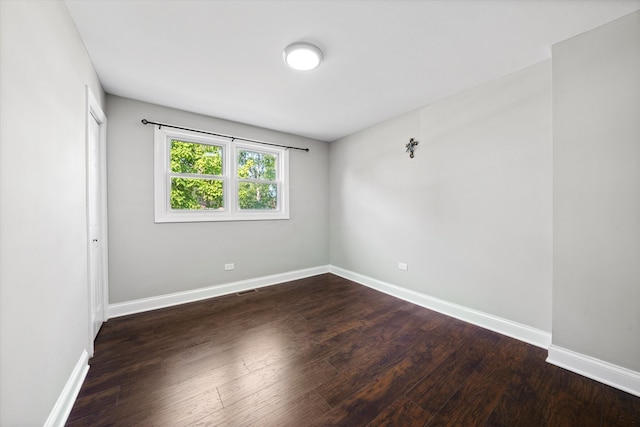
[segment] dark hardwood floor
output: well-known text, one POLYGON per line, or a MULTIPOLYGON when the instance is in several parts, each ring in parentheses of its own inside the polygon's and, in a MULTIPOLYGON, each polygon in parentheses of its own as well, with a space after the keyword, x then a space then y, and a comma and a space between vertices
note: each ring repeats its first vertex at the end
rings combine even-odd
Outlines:
POLYGON ((233 295, 116 319, 105 323, 98 337, 90 370, 68 421, 68 426, 248 426, 575 426, 640 426, 640 398, 545 363, 547 351, 411 304, 328 274, 266 288, 241 296, 233 295))

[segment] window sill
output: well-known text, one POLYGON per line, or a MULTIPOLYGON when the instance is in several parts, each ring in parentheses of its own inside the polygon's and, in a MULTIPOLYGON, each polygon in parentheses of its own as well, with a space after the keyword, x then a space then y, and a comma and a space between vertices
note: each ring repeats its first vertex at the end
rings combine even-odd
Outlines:
POLYGON ((272 213, 268 214, 262 213, 253 213, 233 214, 223 213, 217 214, 197 212, 187 212, 183 213, 175 213, 156 215, 155 219, 155 223, 171 223, 194 222, 217 222, 240 221, 254 221, 277 220, 287 220, 290 218, 288 213, 272 213))

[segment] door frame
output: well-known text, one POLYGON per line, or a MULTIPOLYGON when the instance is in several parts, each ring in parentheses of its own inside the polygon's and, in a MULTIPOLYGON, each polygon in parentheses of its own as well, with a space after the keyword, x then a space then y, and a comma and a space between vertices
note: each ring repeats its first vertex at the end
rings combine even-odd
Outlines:
POLYGON ((89 178, 90 161, 89 156, 90 133, 89 120, 95 120, 99 126, 99 175, 100 229, 98 238, 102 242, 101 261, 103 269, 101 269, 102 291, 98 296, 102 299, 103 313, 102 322, 106 322, 108 318, 108 303, 109 299, 108 276, 108 267, 107 190, 107 163, 106 159, 107 151, 107 141, 106 137, 107 127, 107 119, 100 104, 89 87, 85 86, 86 99, 85 144, 86 155, 85 164, 86 171, 87 231, 87 275, 88 297, 88 324, 89 332, 88 355, 92 358, 94 351, 94 335, 93 314, 91 262, 91 245, 89 207, 91 193, 89 178))

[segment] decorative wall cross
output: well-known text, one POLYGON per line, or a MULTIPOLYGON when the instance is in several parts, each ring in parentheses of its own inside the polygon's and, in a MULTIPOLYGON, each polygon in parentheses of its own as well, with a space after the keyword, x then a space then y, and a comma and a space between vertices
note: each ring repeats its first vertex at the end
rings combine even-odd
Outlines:
POLYGON ((410 158, 414 158, 414 154, 415 148, 418 144, 418 141, 411 137, 409 143, 406 144, 406 152, 409 152, 410 154, 410 158))

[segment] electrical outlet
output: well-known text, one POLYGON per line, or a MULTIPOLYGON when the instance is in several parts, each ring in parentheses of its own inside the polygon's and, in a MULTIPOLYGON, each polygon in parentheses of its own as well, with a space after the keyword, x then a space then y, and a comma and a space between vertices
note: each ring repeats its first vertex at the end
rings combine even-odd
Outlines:
POLYGON ((234 270, 235 266, 234 267, 234 263, 228 263, 230 264, 226 264, 225 263, 224 268, 227 272, 229 270, 234 270))
POLYGON ((398 265, 398 269, 406 271, 408 270, 408 264, 406 263, 399 262, 398 265))

